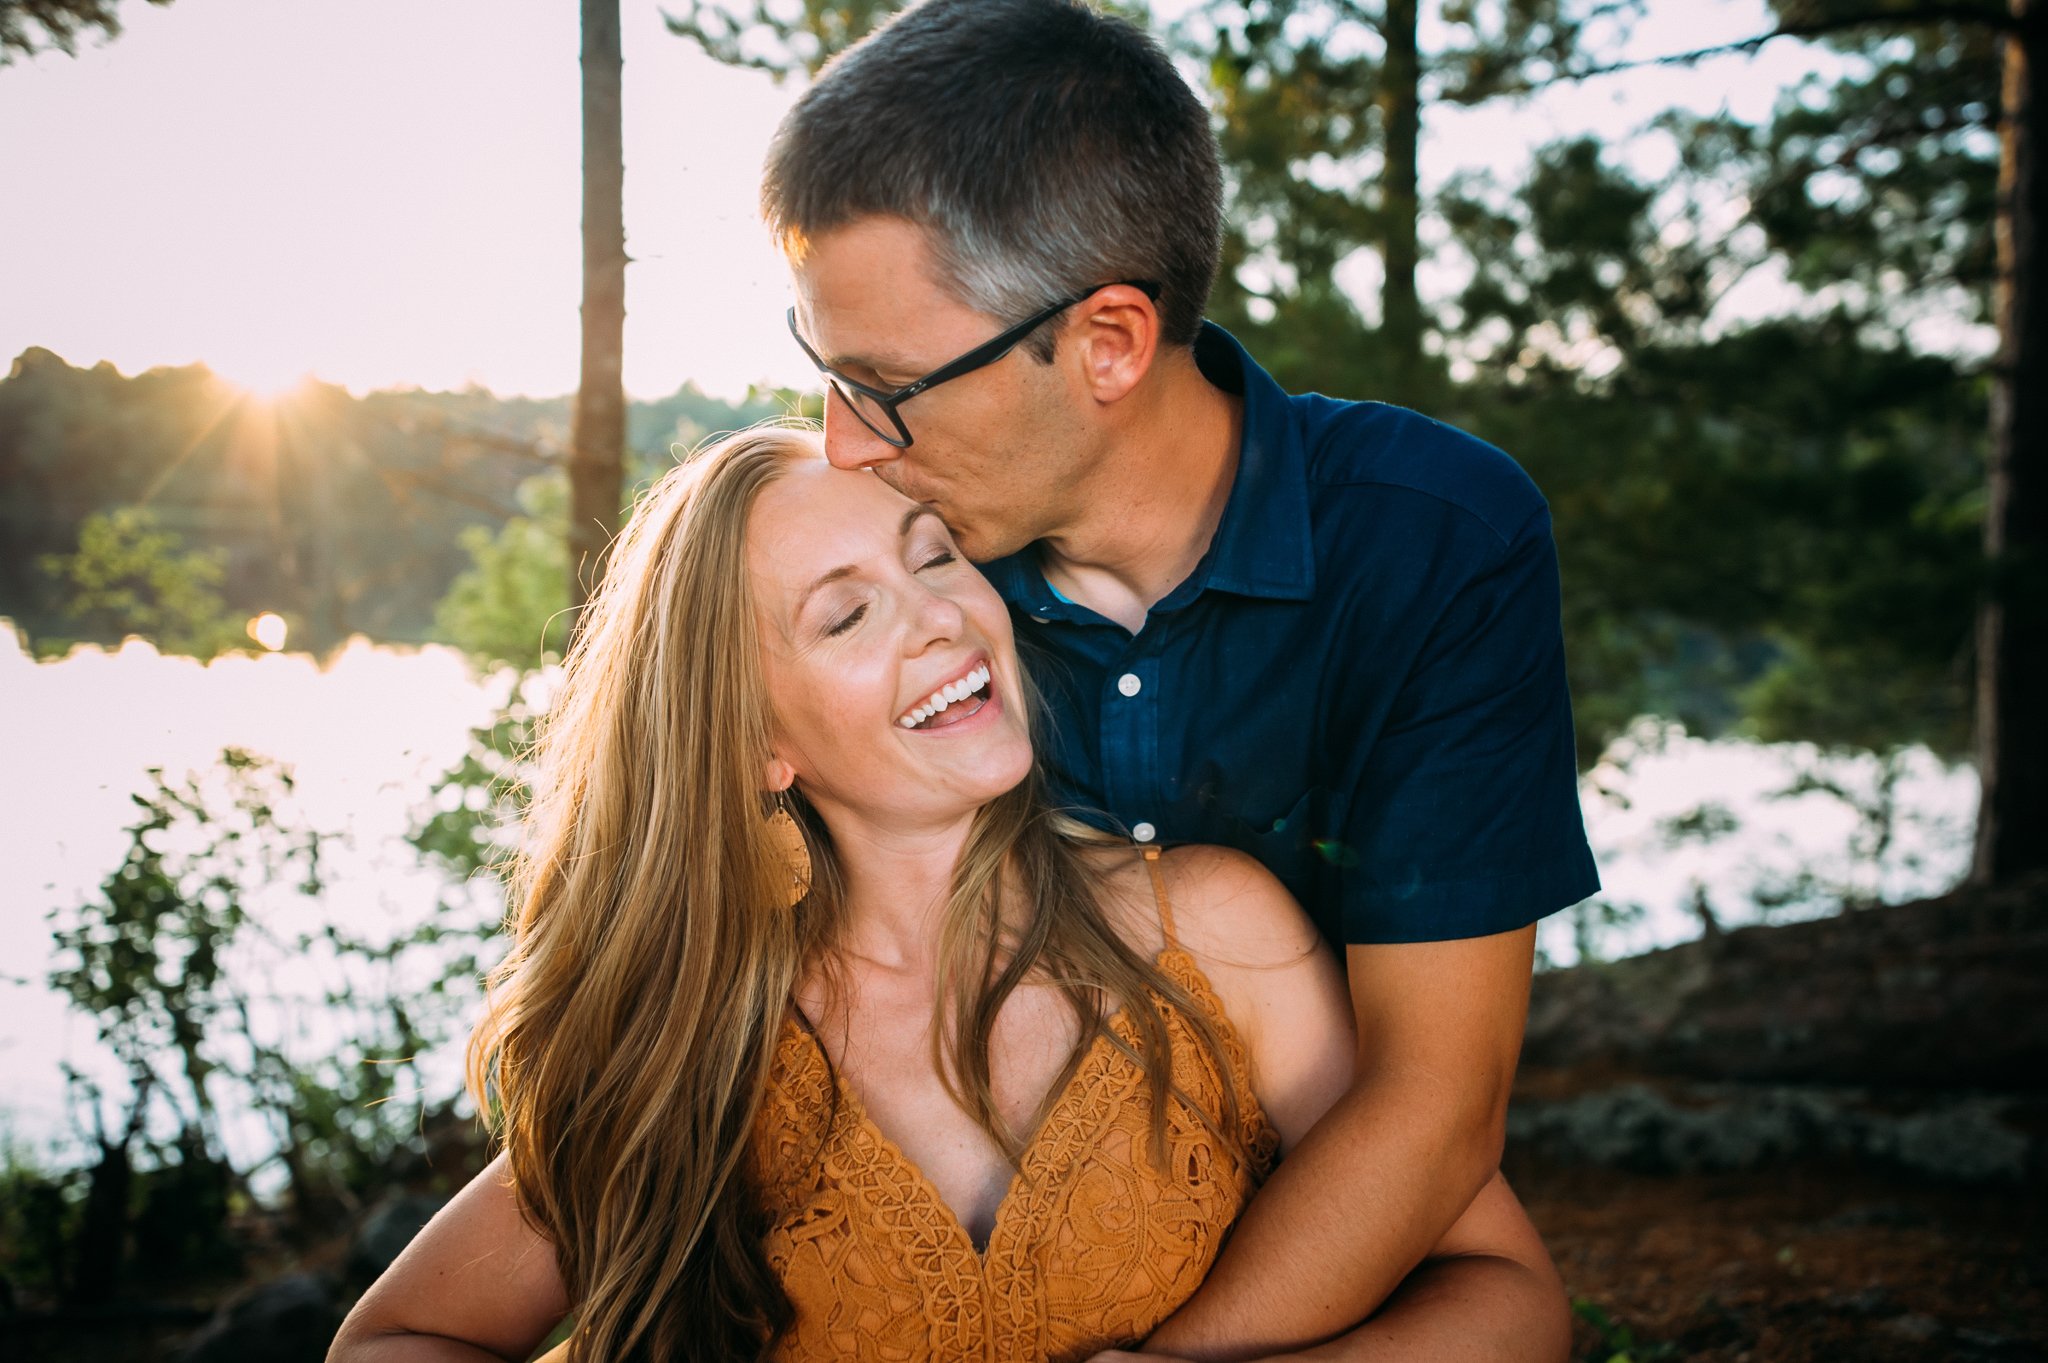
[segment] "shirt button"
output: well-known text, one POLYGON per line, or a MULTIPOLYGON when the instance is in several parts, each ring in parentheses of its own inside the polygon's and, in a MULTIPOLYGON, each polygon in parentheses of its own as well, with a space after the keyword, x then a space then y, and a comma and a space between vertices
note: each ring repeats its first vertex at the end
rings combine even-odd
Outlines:
POLYGON ((1141 843, 1150 843, 1156 838, 1157 830, 1153 824, 1142 821, 1133 826, 1131 831, 1134 839, 1141 843))
POLYGON ((1138 694, 1142 686, 1142 680, 1134 673, 1126 673, 1117 680, 1117 688, 1124 697, 1132 697, 1138 694))
POLYGON ((1043 615, 1031 615, 1032 622, 1043 625, 1050 622, 1050 617, 1043 615))

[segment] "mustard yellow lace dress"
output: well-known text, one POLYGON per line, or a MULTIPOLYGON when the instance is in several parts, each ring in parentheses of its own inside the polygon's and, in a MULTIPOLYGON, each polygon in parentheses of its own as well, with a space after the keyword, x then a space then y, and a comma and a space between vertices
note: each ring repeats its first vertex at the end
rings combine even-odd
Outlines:
MULTIPOLYGON (((1024 1151, 985 1248, 977 1248, 918 1168, 865 1116, 855 1095, 841 1084, 835 1105, 831 1071, 813 1036, 794 1020, 785 1025, 752 1151, 770 1222, 766 1252, 795 1310, 795 1322, 774 1356, 784 1360, 1065 1360, 1140 1341, 1194 1292, 1216 1257, 1233 1221, 1272 1166, 1278 1141, 1249 1088, 1247 1055, 1206 978, 1176 942, 1154 848, 1146 850, 1167 939, 1157 964, 1205 1010, 1224 1043, 1227 1073, 1220 1073, 1180 1015, 1168 1010, 1176 1084, 1211 1120, 1221 1119, 1224 1084, 1235 1089, 1246 1160, 1237 1158, 1178 1097, 1170 1102, 1168 1169, 1154 1168, 1150 1145, 1151 1103, 1141 1068, 1100 1036, 1024 1151)), ((1136 1030, 1120 1012, 1109 1026, 1133 1046, 1136 1030)))

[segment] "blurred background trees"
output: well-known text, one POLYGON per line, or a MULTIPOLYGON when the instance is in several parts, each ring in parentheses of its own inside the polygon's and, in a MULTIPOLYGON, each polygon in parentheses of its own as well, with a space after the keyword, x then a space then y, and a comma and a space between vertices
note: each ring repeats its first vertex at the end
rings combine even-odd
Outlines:
MULTIPOLYGON (((293 646, 325 653, 356 633, 395 643, 439 638, 436 613, 457 578, 476 569, 484 541, 502 541, 489 569, 501 594, 524 568, 504 559, 508 549, 551 557, 564 565, 555 589, 528 591, 533 639, 568 601, 565 550, 570 399, 499 398, 487 393, 378 392, 359 397, 314 383, 275 399, 254 397, 197 365, 124 377, 107 364, 78 369, 48 351, 31 349, 0 380, 0 612, 48 647, 72 640, 118 643, 125 632, 157 633, 143 617, 116 619, 77 578, 81 545, 93 518, 128 515, 131 541, 145 523, 160 554, 180 563, 178 580, 211 590, 237 622, 226 637, 241 640, 243 619, 270 610, 290 620, 293 646), (524 530, 538 514, 550 521, 538 538, 524 530)), ((625 479, 630 488, 704 437, 797 409, 797 396, 763 391, 732 401, 705 396, 687 384, 666 398, 627 404, 625 479)), ((450 620, 474 622, 482 586, 472 577, 450 620)))
MULTIPOLYGON (((1920 742, 1957 757, 1971 750, 1979 605, 1994 580, 2041 635, 2039 541, 1991 573, 1983 543, 1992 396, 2001 372, 1985 355, 1984 330, 1994 325, 2002 66, 2014 20, 1998 0, 1929 5, 1880 0, 1780 0, 1776 26, 1733 47, 1816 40, 1840 55, 1840 76, 1790 90, 1763 122, 1673 114, 1662 121, 1672 169, 1650 176, 1602 142, 1575 138, 1538 149, 1524 181, 1422 175, 1420 129, 1429 110, 1516 99, 1555 82, 1600 79, 1642 5, 1591 0, 1261 0, 1194 6, 1163 34, 1209 89, 1233 194, 1224 269, 1211 309, 1287 387, 1412 404, 1481 433, 1529 467, 1552 501, 1565 572, 1567 638, 1583 760, 1590 761, 1639 714, 1664 714, 1705 735, 1737 731, 1882 751, 1920 742), (1775 307, 1758 316, 1756 281, 1771 281, 1775 307)), ((716 58, 788 75, 812 71, 896 8, 880 2, 773 6, 696 0, 674 25, 716 58)), ((2008 766, 2048 769, 2036 729, 1976 724, 2016 736, 2008 766)), ((1710 53, 1672 52, 1657 60, 1688 64, 1710 53)))
MULTIPOLYGON (((2024 407, 1991 354, 2001 314, 1996 243, 2010 13, 2000 1, 1780 0, 1774 27, 1734 46, 1813 41, 1838 58, 1757 120, 1672 112, 1649 134, 1657 152, 1580 136, 1539 148, 1522 176, 1429 173, 1427 123, 1615 70, 1641 0, 1259 0, 1181 6, 1159 32, 1211 99, 1232 192, 1224 268, 1211 308, 1289 388, 1405 401, 1477 431, 1527 465, 1551 499, 1564 563, 1565 614, 1582 761, 1589 763, 1640 714, 1664 715, 1705 736, 1737 732, 1883 752, 1919 742, 1958 758, 1986 734, 2015 746, 2003 770, 2048 769, 2022 707, 2027 681, 1977 667, 1991 639, 2016 659, 2043 622, 2037 511, 1989 487, 2016 467, 1992 422, 2024 407), (1979 621, 1986 611, 2019 612, 1998 630, 1979 621), (1990 533, 2018 540, 1986 558, 1990 533)), ((447 637, 491 660, 536 661, 562 645, 546 574, 584 582, 611 532, 621 489, 645 475, 659 446, 791 408, 789 394, 719 405, 689 391, 607 417, 616 383, 616 295, 618 173, 598 126, 616 112, 616 69, 591 59, 586 152, 586 388, 574 406, 476 394, 347 394, 315 384, 267 405, 190 368, 125 377, 30 350, 0 385, 1 607, 41 639, 114 638, 155 618, 118 619, 80 580, 88 520, 137 504, 182 545, 180 601, 202 586, 233 612, 278 611, 299 645, 324 650, 356 631, 395 641, 447 637)), ((800 80, 896 10, 894 0, 694 0, 670 13, 670 27, 718 60, 800 80)), ((1687 64, 1712 53, 1678 51, 1645 60, 1687 64)), ((2002 826, 2039 825, 2021 806, 2002 826)))
MULTIPOLYGON (((119 35, 119 0, 0 0, 0 64, 50 48, 69 53, 75 52, 79 37, 96 32, 108 39, 119 35)), ((167 5, 172 0, 149 0, 152 4, 167 5)))

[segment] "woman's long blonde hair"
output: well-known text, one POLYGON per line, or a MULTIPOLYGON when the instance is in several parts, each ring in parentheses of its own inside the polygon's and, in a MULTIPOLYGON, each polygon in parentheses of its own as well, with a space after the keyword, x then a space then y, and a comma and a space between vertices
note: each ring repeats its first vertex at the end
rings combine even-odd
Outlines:
MULTIPOLYGON (((796 459, 819 457, 814 433, 779 426, 734 435, 666 474, 639 503, 571 651, 562 688, 540 736, 528 839, 512 871, 514 947, 492 976, 486 1014, 470 1043, 470 1090, 496 1125, 525 1214, 551 1242, 578 1319, 571 1357, 596 1361, 754 1357, 790 1322, 790 1308, 763 1256, 760 1199, 751 1179, 749 1140, 794 986, 807 962, 828 963, 845 903, 828 831, 800 797, 795 801, 815 865, 810 895, 787 908, 788 873, 765 821, 761 786, 772 726, 746 558, 747 520, 758 494, 796 459)), ((1113 929, 1083 851, 1102 837, 1052 812, 1035 776, 979 811, 955 875, 944 919, 935 1062, 961 1104, 1015 1160, 1024 1140, 999 1117, 991 1094, 989 1036, 1006 998, 1029 977, 1060 988, 1080 1025, 1056 1095, 1102 1035, 1143 1065, 1153 1097, 1153 1157, 1163 1165, 1172 1069, 1162 1004, 1176 1008, 1220 1067, 1224 1056, 1204 1011, 1113 929), (1106 1024, 1111 1003, 1126 1004, 1139 1044, 1130 1048, 1106 1024)), ((1202 1120, 1235 1141, 1235 1107, 1202 1120)))

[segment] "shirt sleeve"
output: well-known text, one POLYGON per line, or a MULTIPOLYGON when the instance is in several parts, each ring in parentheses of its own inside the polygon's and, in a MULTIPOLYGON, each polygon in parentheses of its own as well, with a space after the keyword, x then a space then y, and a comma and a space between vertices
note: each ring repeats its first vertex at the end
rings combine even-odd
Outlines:
POLYGON ((1488 935, 1517 928, 1596 893, 1600 883, 1584 830, 1579 802, 1573 724, 1564 666, 1558 564, 1548 511, 1540 508, 1503 547, 1499 557, 1458 588, 1423 641, 1377 740, 1359 764, 1339 839, 1342 928, 1346 942, 1360 944, 1444 940, 1488 935))

